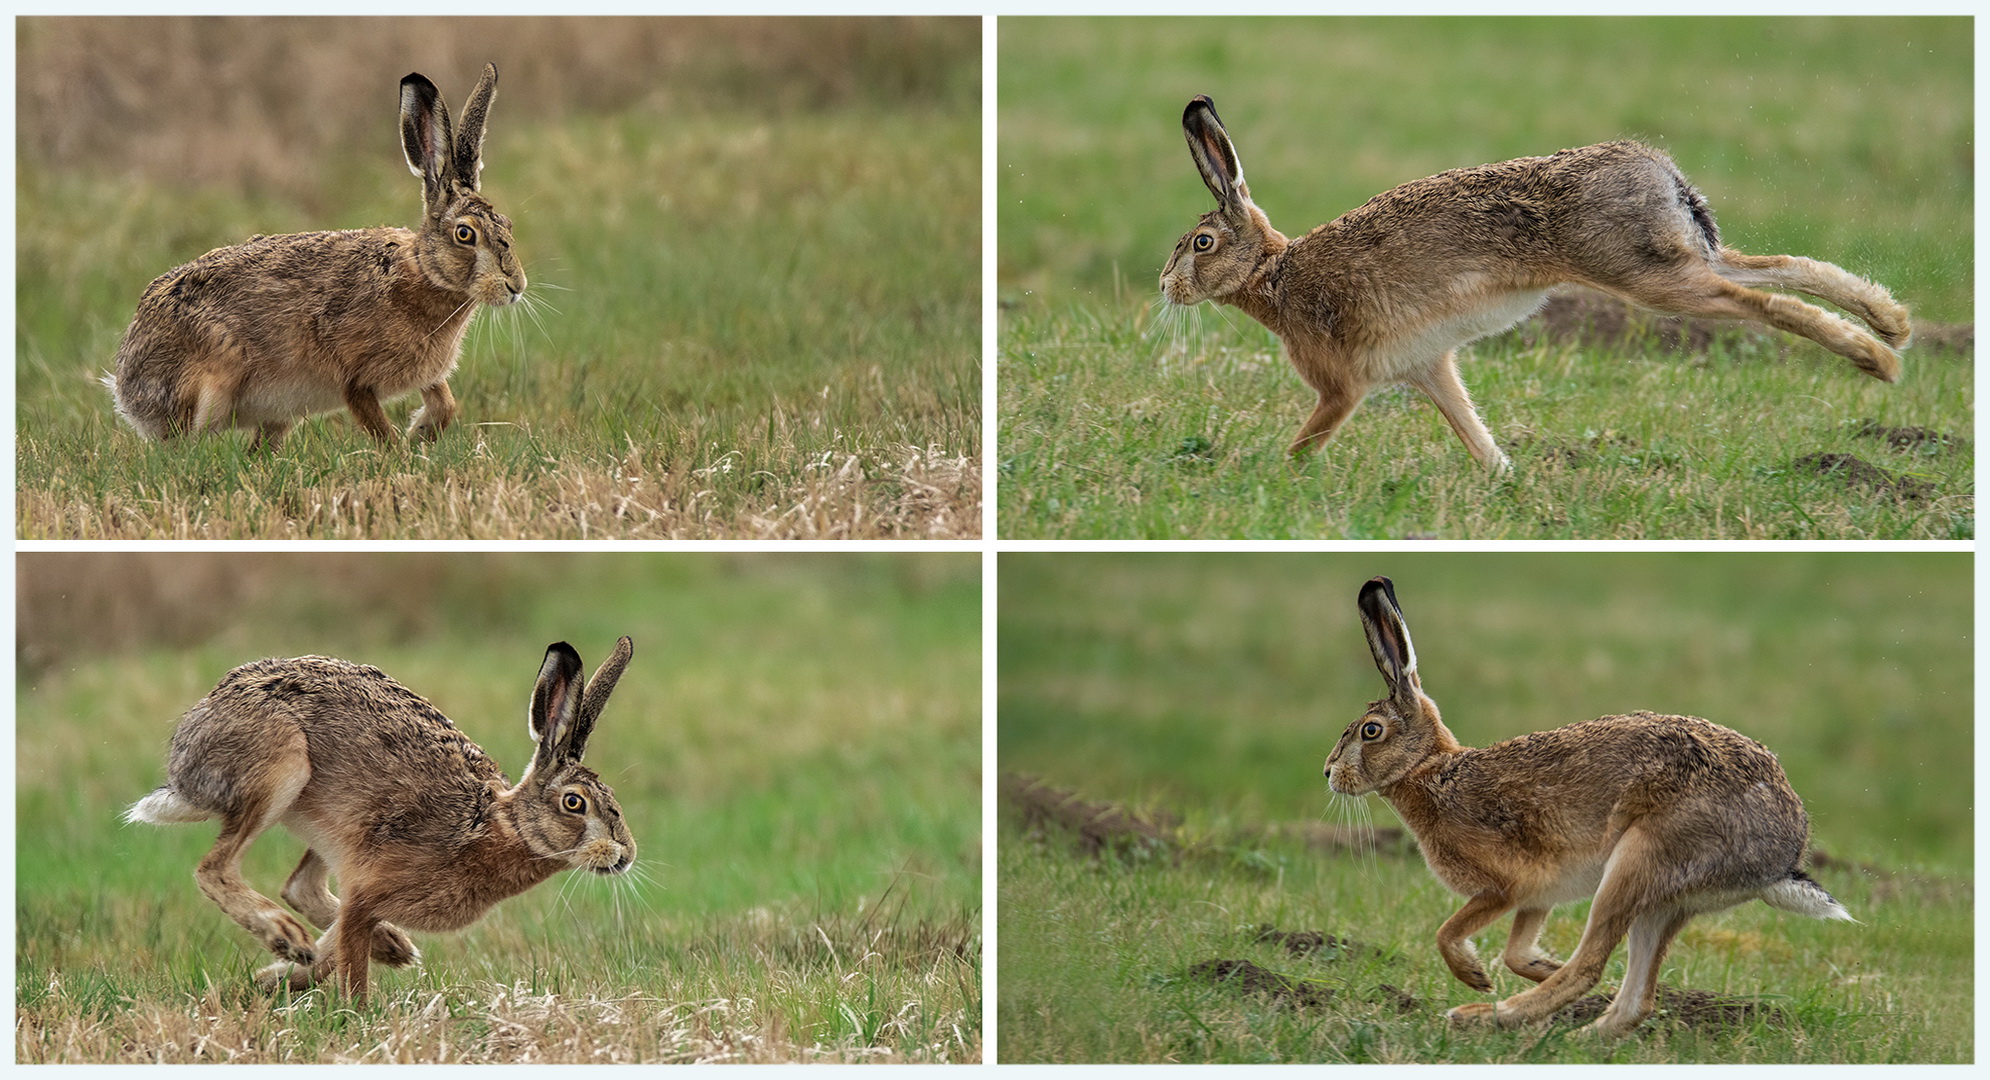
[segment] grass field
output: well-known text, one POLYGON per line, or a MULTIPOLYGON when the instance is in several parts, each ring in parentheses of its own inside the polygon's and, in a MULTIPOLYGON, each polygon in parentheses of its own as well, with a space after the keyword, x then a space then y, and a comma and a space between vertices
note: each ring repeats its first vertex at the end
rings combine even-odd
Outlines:
MULTIPOLYGON (((17 695, 17 1054, 20 1061, 977 1061, 981 1051, 980 564, 974 556, 582 555, 177 555, 23 555, 23 679, 17 695), (531 753, 520 718, 546 643, 571 639, 592 669, 619 633, 633 636, 637 654, 589 745, 588 762, 613 786, 639 848, 638 873, 609 881, 567 873, 502 905, 461 933, 415 935, 426 956, 419 970, 373 970, 373 997, 360 1009, 321 991, 269 1000, 248 981, 267 954, 195 889, 190 873, 215 836, 213 826, 123 826, 120 810, 163 780, 165 746, 176 718, 232 666, 260 656, 322 652, 376 664, 435 703, 516 777, 531 753), (189 611, 198 596, 220 596, 212 611, 189 611)), ((275 829, 250 849, 245 878, 273 897, 301 851, 294 837, 275 829)))
POLYGON ((1965 538, 1973 536, 1972 245, 1972 47, 1967 23, 1951 20, 1463 19, 1003 20, 999 30, 999 510, 1000 534, 1015 537, 1186 537, 1965 538), (1179 110, 1195 92, 1214 96, 1236 142, 1256 199, 1279 228, 1295 236, 1394 185, 1435 171, 1627 136, 1665 147, 1711 201, 1727 242, 1745 251, 1809 254, 1882 282, 1913 309, 1924 334, 1899 386, 1880 386, 1813 344, 1770 333, 1728 332, 1677 350, 1647 332, 1607 342, 1522 328, 1468 348, 1463 377, 1517 471, 1508 481, 1486 479, 1425 398, 1393 390, 1376 394, 1316 458, 1295 468, 1282 453, 1314 402, 1267 331, 1234 309, 1207 307, 1169 317, 1157 307, 1155 278, 1175 240, 1211 202, 1181 144, 1179 110), (1909 454, 1855 435, 1869 422, 1945 435, 1909 454), (1813 454, 1847 454, 1880 471, 1876 484, 1810 468, 1813 454))
MULTIPOLYGON (((1952 1062, 1973 1060, 1972 566, 1964 554, 1377 554, 1003 555, 1000 567, 998 767, 1076 796, 1095 839, 1046 820, 1005 785, 999 830, 999 1061, 1660 1062, 1952 1062), (1512 1033, 1451 1028, 1442 1011, 1485 996, 1456 982, 1438 958, 1431 936, 1459 904, 1403 842, 1351 848, 1336 842, 1348 826, 1397 824, 1384 802, 1331 798, 1319 771, 1335 737, 1381 689, 1352 607, 1358 583, 1379 572, 1392 576, 1415 634, 1423 680, 1461 741, 1474 746, 1607 713, 1646 708, 1708 716, 1772 746, 1811 814, 1814 873, 1862 922, 1825 924, 1750 904, 1691 922, 1660 974, 1663 986, 1754 1006, 1748 1017, 1673 1009, 1616 1047, 1581 1040, 1569 1021, 1512 1033), (1349 944, 1300 953, 1262 930, 1329 935, 1349 944)), ((1586 901, 1551 915, 1544 946, 1565 957, 1580 936, 1586 901)), ((1504 921, 1479 937, 1482 956, 1504 944, 1504 921)), ((1502 996, 1525 984, 1501 969, 1492 976, 1502 996)), ((1622 949, 1598 990, 1612 991, 1622 972, 1622 949)))
MULTIPOLYGON (((420 191, 398 156, 391 88, 410 62, 430 74, 457 108, 477 67, 424 57, 367 56, 368 34, 338 34, 308 58, 315 66, 350 50, 355 69, 382 72, 363 99, 377 107, 365 135, 319 147, 304 132, 258 131, 264 146, 310 145, 318 175, 266 180, 246 161, 242 177, 190 186, 140 150, 51 165, 24 150, 18 183, 18 532, 28 538, 679 538, 969 538, 980 534, 979 40, 974 20, 956 20, 906 40, 840 24, 775 42, 790 52, 819 51, 798 68, 844 63, 870 92, 835 95, 816 87, 797 105, 790 81, 769 77, 763 97, 704 93, 731 51, 763 46, 758 22, 716 37, 698 63, 661 69, 644 97, 553 111, 527 96, 563 58, 498 22, 445 52, 495 56, 505 74, 485 145, 484 190, 514 221, 532 303, 477 317, 451 384, 463 407, 457 426, 428 448, 377 447, 343 413, 303 425, 274 457, 248 457, 242 435, 150 445, 118 422, 100 385, 142 288, 172 266, 255 233, 410 223, 420 191)), ((244 88, 229 114, 293 110, 280 75, 244 88)), ((242 62, 256 73, 304 62, 274 46, 242 62)), ((23 80, 63 59, 23 48, 23 80)), ((151 31, 100 20, 120 47, 151 31)), ((574 36, 615 35, 622 24, 583 20, 574 36)), ((346 103, 358 79, 314 91, 346 103)), ((411 31, 388 22, 371 38, 397 41, 411 31)), ((278 22, 272 36, 312 32, 278 22)), ((388 408, 403 423, 411 403, 388 408)))

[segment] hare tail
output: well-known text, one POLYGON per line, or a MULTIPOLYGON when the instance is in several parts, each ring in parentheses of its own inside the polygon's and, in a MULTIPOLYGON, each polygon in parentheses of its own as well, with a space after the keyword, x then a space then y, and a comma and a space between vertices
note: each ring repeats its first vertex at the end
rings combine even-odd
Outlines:
POLYGON ((1788 877, 1762 891, 1760 898, 1770 906, 1814 918, 1858 922, 1842 905, 1820 885, 1800 870, 1793 870, 1788 877))
POLYGON ((168 824, 198 822, 212 818, 214 814, 187 801, 170 787, 162 786, 132 805, 122 817, 126 823, 168 824))

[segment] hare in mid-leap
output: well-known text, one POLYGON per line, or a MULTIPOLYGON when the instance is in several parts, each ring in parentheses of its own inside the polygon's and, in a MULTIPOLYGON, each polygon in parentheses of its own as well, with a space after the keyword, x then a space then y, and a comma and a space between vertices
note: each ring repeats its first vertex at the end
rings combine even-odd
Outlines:
POLYGON ((264 990, 303 989, 336 976, 351 997, 365 997, 369 960, 402 967, 420 956, 402 927, 433 931, 460 929, 479 919, 489 907, 570 868, 617 875, 632 866, 637 850, 611 789, 581 763, 587 740, 633 651, 625 636, 589 682, 576 652, 564 642, 549 646, 529 703, 529 729, 537 750, 517 785, 435 707, 376 668, 320 656, 256 661, 236 668, 182 717, 171 742, 167 783, 129 808, 126 821, 164 824, 221 818, 221 834, 194 874, 201 891, 280 958, 256 976, 264 990), (303 924, 241 879, 241 855, 262 831, 280 822, 309 846, 281 893, 291 907, 325 931, 315 942, 303 924), (344 899, 327 889, 336 874, 344 899))
POLYGON ((1897 382, 1910 332, 1909 312, 1882 287, 1828 263, 1792 255, 1749 256, 1723 246, 1707 202, 1664 153, 1636 142, 1619 141, 1445 172, 1396 187, 1295 240, 1278 233, 1251 198, 1238 156, 1208 96, 1196 96, 1182 117, 1191 156, 1219 206, 1179 240, 1160 278, 1164 297, 1178 306, 1212 300, 1240 308, 1280 337, 1290 361, 1319 398, 1289 450, 1302 456, 1328 440, 1374 387, 1404 382, 1427 394, 1482 467, 1503 472, 1509 463, 1478 416, 1457 372, 1456 348, 1509 327, 1536 311, 1556 286, 1585 285, 1658 312, 1711 318, 1753 320, 1815 340, 1878 380, 1897 382), (1748 286, 1784 287, 1825 299, 1862 319, 1878 336, 1816 306, 1748 286))
POLYGON ((1642 712, 1590 720, 1476 749, 1460 745, 1421 686, 1415 650, 1389 578, 1374 578, 1358 592, 1359 617, 1389 693, 1344 730, 1326 762, 1328 784, 1337 795, 1381 794, 1413 833, 1433 874, 1468 901, 1436 933, 1439 951, 1454 976, 1477 991, 1493 990, 1469 938, 1508 911, 1515 912, 1503 959, 1506 968, 1538 985, 1500 1001, 1462 1004, 1448 1014, 1455 1021, 1490 1020, 1505 1027, 1544 1020, 1593 988, 1619 941, 1629 938, 1626 974, 1609 1007, 1590 1025, 1599 1035, 1618 1036, 1638 1026, 1654 1009, 1659 966, 1676 934, 1690 918, 1758 898, 1773 907, 1817 918, 1852 920, 1844 908, 1801 869, 1809 839, 1807 814, 1771 750, 1744 735, 1702 719, 1642 712), (1594 896, 1580 943, 1565 965, 1540 950, 1536 941, 1552 906, 1594 896))
POLYGON ((422 182, 425 213, 418 230, 391 227, 254 237, 242 244, 215 249, 151 282, 118 349, 115 370, 104 378, 120 414, 142 435, 157 440, 233 427, 254 429, 253 449, 273 450, 298 419, 346 407, 364 432, 385 443, 398 438, 381 402, 419 390, 423 403, 409 422, 407 438, 433 441, 459 410, 447 383, 477 305, 506 306, 520 299, 528 284, 512 241, 511 222, 479 193, 482 141, 497 82, 496 65, 487 65, 455 132, 435 85, 417 72, 400 83, 401 134, 407 163, 422 182))

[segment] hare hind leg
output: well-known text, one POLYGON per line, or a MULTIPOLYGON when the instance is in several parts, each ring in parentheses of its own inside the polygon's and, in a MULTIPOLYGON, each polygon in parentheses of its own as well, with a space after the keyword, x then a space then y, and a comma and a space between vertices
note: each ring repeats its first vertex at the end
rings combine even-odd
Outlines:
POLYGON ((203 893, 279 958, 307 966, 316 959, 316 947, 307 929, 294 917, 244 882, 239 871, 242 853, 257 836, 275 822, 302 789, 309 776, 309 765, 300 746, 286 759, 257 774, 269 783, 263 790, 239 793, 233 806, 223 814, 223 827, 214 846, 196 868, 195 878, 203 893))
POLYGON ((1864 320, 1886 344, 1896 349, 1905 348, 1912 334, 1909 313, 1884 287, 1848 272, 1833 264, 1798 256, 1750 256, 1723 247, 1713 266, 1716 273, 1739 285, 1789 288, 1830 302, 1864 320))
POLYGON ((1626 973, 1618 992, 1604 1012, 1586 1030, 1605 1037, 1621 1036, 1638 1026, 1654 1011, 1660 966, 1673 939, 1691 916, 1690 912, 1669 908, 1646 912, 1633 922, 1628 935, 1626 973))
POLYGON ((1688 269, 1649 275, 1641 279, 1609 285, 1607 289, 1644 307, 1672 314, 1755 321, 1808 338, 1851 360, 1863 372, 1888 383, 1897 382, 1901 374, 1901 360, 1890 347, 1845 319, 1787 295, 1764 292, 1737 284, 1707 264, 1688 269))
POLYGON ((1491 1020, 1505 1027, 1543 1021, 1591 990, 1600 980, 1609 957, 1639 917, 1651 907, 1651 897, 1665 895, 1669 882, 1658 859, 1659 849, 1635 824, 1624 832, 1613 850, 1596 893, 1584 932, 1575 952, 1565 964, 1538 985, 1498 1002, 1477 1002, 1455 1007, 1447 1015, 1455 1021, 1491 1020))

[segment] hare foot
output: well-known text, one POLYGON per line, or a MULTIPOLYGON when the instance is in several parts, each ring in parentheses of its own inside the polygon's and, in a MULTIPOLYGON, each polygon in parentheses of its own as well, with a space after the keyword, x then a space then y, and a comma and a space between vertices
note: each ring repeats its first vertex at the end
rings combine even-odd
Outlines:
POLYGON ((317 954, 311 935, 297 919, 280 909, 272 908, 256 914, 248 927, 271 952, 287 961, 308 966, 316 960, 317 954))
POLYGON ((1447 1018, 1454 1023, 1475 1023, 1498 1020, 1498 1002, 1472 1002, 1452 1008, 1446 1013, 1447 1018))
POLYGON ((421 953, 404 931, 388 923, 379 923, 373 930, 370 953, 373 960, 389 967, 403 967, 420 960, 421 953))

